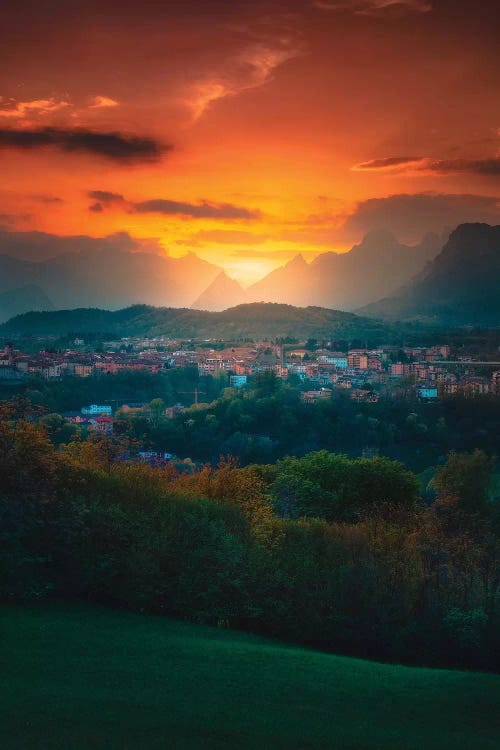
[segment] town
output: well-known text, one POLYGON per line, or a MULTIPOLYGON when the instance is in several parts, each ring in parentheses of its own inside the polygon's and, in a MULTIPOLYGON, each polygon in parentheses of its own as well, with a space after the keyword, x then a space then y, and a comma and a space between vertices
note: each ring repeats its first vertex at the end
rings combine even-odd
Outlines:
MULTIPOLYGON (((496 352, 488 352, 481 360, 473 359, 470 354, 455 351, 448 343, 429 347, 400 347, 388 344, 374 349, 355 348, 340 350, 338 342, 303 342, 300 346, 269 341, 262 341, 242 344, 193 340, 184 343, 167 337, 149 338, 126 338, 104 342, 98 348, 78 337, 73 339, 69 348, 61 349, 47 347, 31 354, 18 350, 10 341, 0 352, 0 383, 9 384, 40 378, 55 382, 69 377, 84 378, 115 375, 121 372, 145 372, 157 375, 173 368, 196 368, 199 375, 223 379, 227 387, 238 389, 250 387, 255 376, 268 372, 280 380, 292 382, 301 392, 301 400, 306 404, 343 394, 354 401, 372 403, 382 398, 412 397, 422 401, 431 401, 459 395, 471 398, 488 394, 500 397, 500 362, 495 360, 496 352)), ((79 411, 61 415, 68 421, 106 435, 112 434, 116 413, 142 413, 150 407, 144 403, 124 404, 87 404, 79 411)), ((198 405, 201 394, 195 387, 183 403, 165 404, 165 416, 170 419, 189 406, 198 405)))

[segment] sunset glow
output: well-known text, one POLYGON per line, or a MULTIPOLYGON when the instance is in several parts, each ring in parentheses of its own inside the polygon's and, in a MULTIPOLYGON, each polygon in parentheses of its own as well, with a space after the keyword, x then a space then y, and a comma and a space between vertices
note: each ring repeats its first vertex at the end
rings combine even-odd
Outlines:
POLYGON ((464 220, 488 220, 498 214, 499 136, 498 66, 493 1, 471 9, 468 3, 438 0, 434 2, 316 1, 233 3, 170 2, 159 5, 151 0, 133 9, 109 0, 99 3, 23 2, 0 9, 4 57, 9 61, 0 80, 1 225, 17 231, 37 230, 61 235, 82 234, 97 237, 121 231, 157 244, 157 251, 176 257, 192 252, 225 268, 230 275, 247 284, 301 252, 308 261, 320 252, 345 250, 371 229, 390 223, 386 216, 392 196, 404 196, 404 206, 394 211, 393 230, 401 241, 417 242, 426 230, 442 231, 464 220), (415 202, 423 193, 445 208, 422 216, 415 202))

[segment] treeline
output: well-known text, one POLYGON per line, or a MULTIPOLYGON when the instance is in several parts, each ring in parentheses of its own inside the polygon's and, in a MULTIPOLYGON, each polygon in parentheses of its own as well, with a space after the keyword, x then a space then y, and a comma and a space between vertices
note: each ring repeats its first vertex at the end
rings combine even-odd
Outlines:
POLYGON ((223 380, 209 376, 200 376, 196 366, 166 369, 158 374, 141 371, 136 372, 124 370, 113 375, 99 374, 87 378, 75 377, 67 377, 52 381, 41 378, 34 378, 16 385, 0 383, 0 399, 9 400, 13 395, 27 397, 33 404, 43 407, 48 413, 58 413, 77 410, 91 403, 110 404, 115 408, 124 403, 148 402, 155 398, 160 398, 168 405, 180 402, 187 404, 193 403, 195 387, 203 392, 203 398, 211 401, 220 396, 228 382, 227 377, 223 380))
POLYGON ((55 450, 43 426, 23 418, 12 409, 0 422, 0 596, 4 600, 50 597, 82 598, 125 608, 174 616, 199 622, 244 629, 359 656, 421 664, 457 666, 492 670, 500 668, 499 632, 500 542, 498 509, 487 494, 493 463, 483 452, 451 456, 435 478, 437 501, 429 508, 419 503, 417 478, 400 464, 383 458, 353 459, 324 451, 267 465, 240 468, 230 459, 191 475, 178 475, 172 469, 156 470, 141 464, 117 464, 112 462, 112 446, 105 440, 73 441, 55 450))
MULTIPOLYGON (((115 427, 116 433, 132 443, 147 450, 162 450, 203 462, 217 463, 220 455, 236 455, 242 465, 273 463, 287 455, 302 455, 323 449, 352 456, 367 455, 383 455, 401 461, 418 473, 441 463, 450 451, 470 451, 478 447, 490 454, 500 455, 500 398, 493 396, 470 398, 455 396, 433 403, 419 403, 410 387, 407 395, 400 393, 397 398, 384 397, 377 403, 356 403, 346 395, 305 405, 301 400, 301 392, 306 386, 292 376, 287 383, 267 373, 254 377, 248 390, 227 389, 228 377, 200 376, 195 367, 165 369, 161 374, 123 371, 115 375, 101 375, 88 378, 68 378, 55 382, 38 379, 24 384, 17 390, 50 415, 79 409, 90 403, 108 403, 115 407, 128 402, 161 403, 166 407, 178 403, 193 404, 196 388, 201 407, 189 409, 170 420, 158 410, 142 415, 117 414, 121 421, 115 427)), ((12 396, 12 386, 0 386, 0 399, 12 396)), ((59 431, 62 439, 73 431, 67 426, 59 431)))
MULTIPOLYGON (((359 403, 340 395, 311 404, 301 402, 301 390, 304 386, 293 381, 285 383, 266 373, 253 379, 250 390, 227 389, 219 398, 199 409, 191 409, 172 419, 129 418, 123 425, 127 435, 151 449, 163 449, 198 460, 216 463, 220 454, 237 456, 242 464, 271 463, 287 455, 302 455, 322 449, 352 455, 382 455, 402 461, 415 471, 420 472, 443 461, 449 451, 470 451, 477 447, 491 454, 500 455, 500 399, 492 395, 470 399, 454 397, 435 403, 419 403, 413 395, 383 398, 377 403, 359 403)), ((210 397, 201 394, 200 400, 209 401, 210 397)))

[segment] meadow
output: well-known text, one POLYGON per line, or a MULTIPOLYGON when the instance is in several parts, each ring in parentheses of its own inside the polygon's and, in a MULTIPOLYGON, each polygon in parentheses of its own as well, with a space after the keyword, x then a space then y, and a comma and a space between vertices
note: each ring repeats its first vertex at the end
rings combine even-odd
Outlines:
POLYGON ((0 609, 1 654, 0 685, 0 745, 3 750, 153 748, 181 750, 239 748, 371 750, 497 750, 500 739, 500 677, 489 674, 405 667, 337 656, 232 631, 155 616, 130 613, 90 605, 53 603, 4 605, 0 609))

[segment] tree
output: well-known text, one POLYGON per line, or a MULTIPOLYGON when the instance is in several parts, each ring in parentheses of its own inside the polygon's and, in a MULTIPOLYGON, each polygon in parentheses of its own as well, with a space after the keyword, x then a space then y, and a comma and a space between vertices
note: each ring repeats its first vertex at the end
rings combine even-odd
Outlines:
POLYGON ((471 453, 450 453, 446 462, 436 473, 434 483, 438 496, 442 501, 455 503, 459 509, 468 513, 480 513, 485 511, 488 503, 491 484, 496 461, 494 457, 490 457, 483 451, 477 449, 471 453))
POLYGON ((151 400, 149 405, 150 409, 150 418, 152 423, 157 427, 161 420, 165 415, 165 405, 164 401, 160 398, 155 398, 151 400))
POLYGON ((344 455, 334 454, 324 450, 311 453, 302 458, 286 458, 276 464, 277 475, 271 488, 277 511, 285 517, 295 518, 305 516, 321 518, 330 522, 358 520, 361 515, 383 504, 411 507, 416 503, 420 491, 417 477, 400 463, 383 457, 351 459, 344 455))

